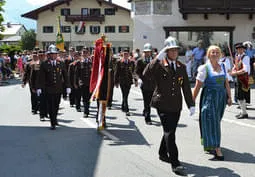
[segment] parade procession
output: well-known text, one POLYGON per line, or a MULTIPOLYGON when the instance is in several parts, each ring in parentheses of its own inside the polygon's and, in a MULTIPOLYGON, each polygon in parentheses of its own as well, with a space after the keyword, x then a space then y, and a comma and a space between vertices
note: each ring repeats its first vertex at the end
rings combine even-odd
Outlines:
MULTIPOLYGON (((255 177, 255 121, 255 29, 253 15, 255 11, 255 3, 251 1, 240 2, 236 0, 225 0, 214 2, 179 0, 129 0, 123 1, 113 0, 52 0, 39 5, 34 10, 18 12, 20 17, 35 20, 37 30, 27 30, 24 25, 7 22, 0 31, 0 155, 0 177, 59 177, 160 177, 179 176, 202 177, 255 177)), ((25 3, 23 0, 15 5, 11 1, 0 1, 0 15, 8 19, 7 14, 13 13, 12 8, 25 3), (1 11, 2 6, 6 13, 1 11)))

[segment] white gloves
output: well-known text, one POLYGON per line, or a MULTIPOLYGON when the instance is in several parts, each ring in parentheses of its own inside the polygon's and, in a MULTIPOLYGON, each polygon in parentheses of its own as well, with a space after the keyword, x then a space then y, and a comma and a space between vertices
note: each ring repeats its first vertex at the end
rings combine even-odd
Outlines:
POLYGON ((190 112, 190 116, 194 115, 195 113, 195 108, 196 107, 192 106, 189 108, 190 112))
POLYGON ((164 47, 158 54, 156 57, 158 60, 163 60, 165 58, 166 54, 165 49, 166 51, 166 47, 164 47))
POLYGON ((138 86, 141 87, 143 82, 141 79, 138 79, 138 86))
POLYGON ((41 89, 37 89, 36 92, 38 97, 41 95, 42 91, 41 89))
POLYGON ((66 88, 66 93, 69 95, 71 92, 71 88, 66 88))

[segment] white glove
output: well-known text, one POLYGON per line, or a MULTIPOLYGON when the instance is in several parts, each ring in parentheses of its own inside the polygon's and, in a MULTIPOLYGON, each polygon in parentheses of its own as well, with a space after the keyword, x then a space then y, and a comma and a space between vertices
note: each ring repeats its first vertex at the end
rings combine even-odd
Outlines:
POLYGON ((69 95, 71 92, 71 88, 66 88, 66 93, 69 95))
POLYGON ((194 115, 195 113, 195 108, 196 107, 192 106, 189 108, 190 112, 190 116, 194 115))
POLYGON ((41 95, 42 91, 41 89, 37 89, 36 92, 38 97, 41 95))
POLYGON ((163 60, 165 58, 166 54, 165 49, 166 51, 166 47, 164 47, 158 54, 156 57, 158 60, 163 60))
POLYGON ((141 79, 138 79, 138 86, 141 87, 143 82, 141 79))

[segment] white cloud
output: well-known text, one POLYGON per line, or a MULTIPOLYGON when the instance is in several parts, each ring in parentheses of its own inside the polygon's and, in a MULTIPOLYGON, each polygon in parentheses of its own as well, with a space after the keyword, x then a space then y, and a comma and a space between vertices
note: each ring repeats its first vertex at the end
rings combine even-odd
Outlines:
POLYGON ((54 1, 57 1, 55 0, 26 0, 27 2, 28 3, 34 6, 40 6, 45 5, 54 1))

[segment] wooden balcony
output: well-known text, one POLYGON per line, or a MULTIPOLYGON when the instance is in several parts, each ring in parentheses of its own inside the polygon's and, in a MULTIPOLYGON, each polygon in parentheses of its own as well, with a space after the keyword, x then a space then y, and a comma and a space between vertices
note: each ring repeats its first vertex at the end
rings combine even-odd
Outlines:
POLYGON ((255 1, 253 0, 214 0, 210 1, 202 0, 179 0, 179 10, 183 15, 192 14, 227 14, 225 15, 234 14, 249 14, 249 19, 255 12, 255 1))
POLYGON ((97 21, 101 23, 104 21, 105 21, 105 16, 103 15, 68 15, 66 16, 65 17, 65 21, 75 23, 73 22, 82 21, 86 21, 84 22, 93 21, 97 21))

